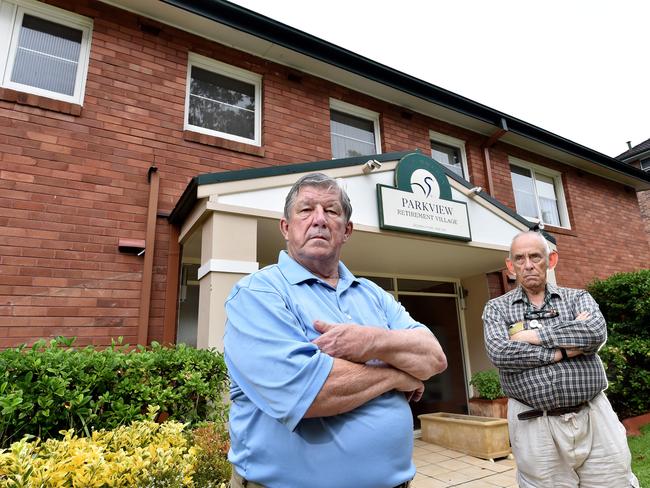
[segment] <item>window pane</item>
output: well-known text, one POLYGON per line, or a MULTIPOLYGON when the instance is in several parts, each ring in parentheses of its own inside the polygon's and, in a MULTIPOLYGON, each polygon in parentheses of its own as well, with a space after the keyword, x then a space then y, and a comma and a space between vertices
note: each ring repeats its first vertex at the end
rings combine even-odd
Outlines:
POLYGON ((385 277, 367 276, 359 275, 358 278, 365 278, 373 282, 377 285, 383 289, 387 291, 393 291, 394 289, 393 282, 392 278, 385 277))
POLYGON ((539 218, 535 201, 535 197, 532 177, 531 172, 527 169, 511 165, 511 176, 517 213, 528 217, 539 218))
POLYGON ((431 141, 431 154, 432 158, 455 173, 464 178, 463 169, 459 149, 454 147, 445 145, 431 141))
POLYGON ((77 70, 81 47, 82 31, 68 27, 25 14, 19 35, 16 56, 11 78, 14 82, 72 96, 74 92, 77 70))
POLYGON ((543 223, 559 226, 560 222, 554 180, 551 178, 544 175, 536 174, 536 185, 540 208, 542 215, 541 219, 543 223))
POLYGON ((375 145, 374 125, 373 121, 368 120, 332 110, 331 113, 331 134, 332 154, 334 158, 361 156, 364 155, 372 155, 377 153, 375 145))
POLYGON ((234 79, 193 66, 191 70, 189 111, 188 116, 189 124, 250 139, 255 139, 255 85, 234 79))

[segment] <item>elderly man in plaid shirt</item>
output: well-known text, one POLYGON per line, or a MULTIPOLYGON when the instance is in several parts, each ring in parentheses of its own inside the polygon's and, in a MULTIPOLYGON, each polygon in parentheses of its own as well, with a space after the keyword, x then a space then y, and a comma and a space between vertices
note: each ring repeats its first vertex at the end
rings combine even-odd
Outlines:
POLYGON ((547 270, 554 268, 558 260, 557 252, 551 251, 545 238, 539 232, 527 231, 519 234, 513 239, 506 263, 508 270, 517 277, 517 288, 487 303, 483 312, 485 343, 488 355, 500 372, 502 387, 508 397, 508 419, 511 443, 517 464, 519 485, 523 488, 597 488, 639 487, 638 481, 631 471, 631 458, 624 429, 603 392, 607 385, 606 375, 597 351, 605 343, 607 335, 606 324, 597 304, 587 291, 560 287, 547 283, 547 270))

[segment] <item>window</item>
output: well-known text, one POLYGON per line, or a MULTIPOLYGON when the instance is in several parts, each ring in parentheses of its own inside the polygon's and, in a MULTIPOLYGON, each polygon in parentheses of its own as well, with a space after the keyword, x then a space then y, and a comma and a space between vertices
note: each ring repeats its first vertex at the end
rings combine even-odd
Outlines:
POLYGON ((186 129, 249 144, 261 145, 261 76, 190 52, 188 69, 185 124, 186 129))
POLYGON ((642 170, 646 172, 650 172, 650 158, 645 159, 640 161, 640 167, 642 170))
POLYGON ((510 163, 511 176, 517 212, 526 218, 546 224, 561 227, 569 227, 568 218, 563 193, 560 173, 512 158, 510 158, 510 163))
POLYGON ((431 157, 445 167, 461 177, 469 180, 466 161, 465 142, 459 139, 432 131, 430 131, 431 157))
POLYGON ((0 36, 0 70, 3 74, 2 83, 3 87, 82 105, 89 55, 92 20, 48 5, 18 0, 14 2, 0 2, 0 29, 6 32, 7 36, 0 36))
POLYGON ((378 126, 379 117, 377 113, 336 100, 330 99, 330 106, 331 137, 332 155, 333 159, 359 156, 372 155, 380 153, 380 146, 378 126))

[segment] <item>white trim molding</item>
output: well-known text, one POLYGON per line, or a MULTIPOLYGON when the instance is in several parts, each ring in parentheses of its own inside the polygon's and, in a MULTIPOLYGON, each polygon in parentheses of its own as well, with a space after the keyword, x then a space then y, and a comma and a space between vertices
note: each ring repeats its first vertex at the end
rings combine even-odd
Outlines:
POLYGON ((198 281, 211 272, 247 274, 253 273, 259 269, 259 263, 255 262, 223 259, 211 259, 207 262, 199 267, 197 275, 198 281))

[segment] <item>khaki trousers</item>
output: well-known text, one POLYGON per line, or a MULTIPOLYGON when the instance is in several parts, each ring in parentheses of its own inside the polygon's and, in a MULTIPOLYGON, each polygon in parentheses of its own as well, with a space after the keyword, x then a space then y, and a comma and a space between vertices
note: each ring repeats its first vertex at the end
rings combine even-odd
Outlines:
POLYGON ((527 420, 519 420, 516 415, 531 408, 513 399, 508 400, 508 419, 511 443, 517 466, 519 488, 639 488, 638 481, 631 470, 631 458, 624 427, 619 421, 604 393, 600 393, 584 408, 578 412, 557 416, 544 416, 527 420))

